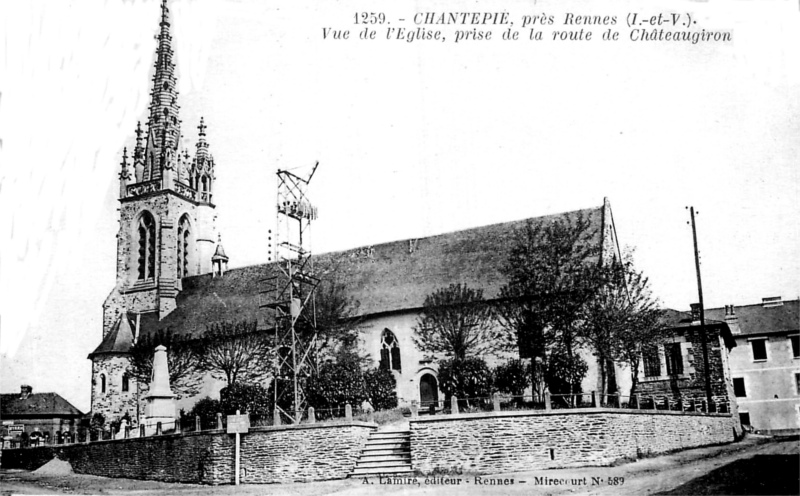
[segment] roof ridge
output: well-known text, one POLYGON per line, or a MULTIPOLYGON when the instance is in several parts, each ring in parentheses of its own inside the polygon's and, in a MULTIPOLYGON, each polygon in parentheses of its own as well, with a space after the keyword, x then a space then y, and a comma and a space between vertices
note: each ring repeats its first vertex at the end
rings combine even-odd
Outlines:
MULTIPOLYGON (((603 205, 596 207, 592 207, 542 215, 535 217, 528 217, 515 220, 481 225, 468 228, 444 232, 427 236, 414 238, 415 237, 394 240, 368 245, 357 246, 340 250, 329 251, 313 254, 312 257, 331 256, 339 255, 365 248, 376 248, 395 244, 436 238, 449 235, 483 229, 513 224, 550 217, 562 216, 587 212, 593 212, 602 210, 603 205)), ((277 262, 264 262, 230 268, 225 273, 232 273, 257 267, 266 267, 277 262)), ((212 273, 206 273, 185 277, 184 280, 199 280, 205 277, 210 277, 212 273)))

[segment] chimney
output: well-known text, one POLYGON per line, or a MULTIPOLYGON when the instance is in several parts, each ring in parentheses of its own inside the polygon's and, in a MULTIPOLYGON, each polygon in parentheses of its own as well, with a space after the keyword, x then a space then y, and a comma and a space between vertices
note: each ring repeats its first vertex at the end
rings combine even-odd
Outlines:
POLYGON ((693 303, 689 306, 691 307, 691 312, 692 324, 699 324, 700 322, 700 304, 698 303, 693 303))
POLYGON ((765 308, 778 307, 783 305, 782 301, 781 296, 776 296, 774 297, 768 297, 762 298, 762 307, 765 308))
POLYGON ((21 388, 21 399, 26 399, 31 393, 32 395, 32 387, 28 385, 22 385, 21 388))
POLYGON ((732 334, 740 334, 741 332, 739 325, 738 317, 735 312, 735 306, 731 304, 725 306, 725 316, 724 320, 731 330, 732 334))

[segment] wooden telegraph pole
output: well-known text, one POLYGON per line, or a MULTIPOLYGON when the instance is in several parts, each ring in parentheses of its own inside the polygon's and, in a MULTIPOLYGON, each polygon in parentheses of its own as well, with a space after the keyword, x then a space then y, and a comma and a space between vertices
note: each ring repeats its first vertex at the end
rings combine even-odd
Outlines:
POLYGON ((705 389, 707 405, 707 411, 710 411, 710 407, 712 402, 712 396, 710 378, 710 372, 708 350, 706 329, 705 328, 704 307, 699 255, 697 239, 694 206, 687 207, 690 211, 691 223, 693 238, 698 292, 699 298, 700 332, 704 365, 705 389))

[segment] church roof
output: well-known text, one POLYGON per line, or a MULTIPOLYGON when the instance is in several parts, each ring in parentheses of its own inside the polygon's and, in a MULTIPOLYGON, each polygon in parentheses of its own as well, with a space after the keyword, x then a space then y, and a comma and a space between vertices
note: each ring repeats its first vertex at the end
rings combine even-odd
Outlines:
POLYGON ((24 396, 17 393, 0 395, 0 416, 4 419, 12 419, 16 417, 31 416, 81 416, 84 414, 58 394, 50 392, 51 393, 33 393, 24 396))
MULTIPOLYGON (((94 355, 105 354, 126 353, 131 349, 136 321, 136 314, 127 314, 120 317, 100 344, 89 356, 90 360, 94 355)), ((158 317, 156 312, 140 314, 140 324, 142 329, 154 329, 158 321, 158 317)))
MULTIPOLYGON (((603 206, 594 208, 486 226, 417 239, 409 239, 314 256, 316 266, 336 267, 337 279, 343 284, 351 297, 359 302, 359 314, 366 316, 421 308, 426 295, 455 282, 483 289, 486 298, 497 297, 505 279, 500 271, 507 261, 514 231, 523 227, 529 220, 545 222, 561 219, 576 219, 582 215, 589 222, 598 244, 602 241, 603 206)), ((225 321, 257 320, 266 328, 264 317, 268 312, 258 307, 266 286, 264 280, 271 276, 275 264, 263 264, 227 270, 222 278, 208 274, 184 278, 177 300, 177 308, 151 329, 143 327, 144 333, 167 328, 179 334, 201 335, 209 323, 225 321)))

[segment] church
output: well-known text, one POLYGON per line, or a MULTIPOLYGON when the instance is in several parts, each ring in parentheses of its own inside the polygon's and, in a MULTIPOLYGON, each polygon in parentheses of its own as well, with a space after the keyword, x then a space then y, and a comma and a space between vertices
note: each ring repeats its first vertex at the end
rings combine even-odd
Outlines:
MULTIPOLYGON (((143 412, 142 395, 147 386, 127 374, 132 343, 138 336, 167 329, 180 334, 201 335, 210 323, 260 319, 259 295, 272 267, 270 263, 227 270, 228 259, 215 226, 214 183, 217 171, 203 118, 198 121, 195 150, 182 149, 176 74, 167 5, 163 1, 150 106, 146 124, 136 126, 133 154, 123 153, 119 178, 119 230, 117 236, 116 284, 103 304, 103 328, 98 347, 88 355, 92 363, 91 414, 101 413, 108 421, 129 414, 135 426, 143 412)), ((435 401, 441 397, 437 376, 437 365, 416 347, 413 339, 419 313, 427 294, 454 283, 482 289, 487 299, 496 298, 505 281, 501 270, 507 260, 514 232, 529 221, 544 222, 582 217, 590 222, 593 241, 601 251, 599 262, 621 258, 610 203, 605 199, 593 208, 480 227, 423 238, 402 240, 313 257, 322 261, 336 258, 338 274, 350 298, 358 302, 362 328, 359 341, 361 350, 376 366, 392 370, 397 383, 397 393, 400 404, 435 401)), ((217 394, 222 385, 209 378, 200 396, 181 399, 180 406, 188 410, 200 397, 217 394)), ((599 379, 592 356, 585 356, 591 367, 584 381, 584 391, 596 390, 599 379)), ((630 374, 621 368, 617 373, 619 390, 626 391, 630 374)))

